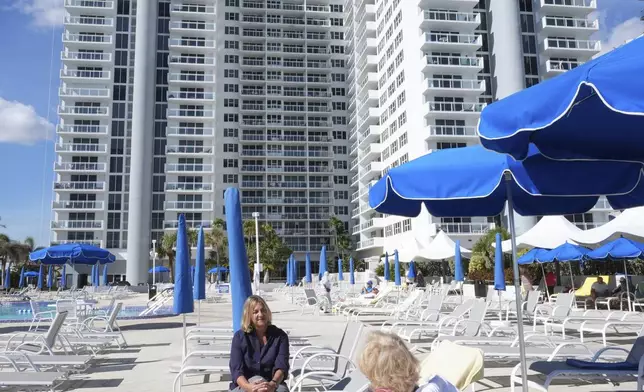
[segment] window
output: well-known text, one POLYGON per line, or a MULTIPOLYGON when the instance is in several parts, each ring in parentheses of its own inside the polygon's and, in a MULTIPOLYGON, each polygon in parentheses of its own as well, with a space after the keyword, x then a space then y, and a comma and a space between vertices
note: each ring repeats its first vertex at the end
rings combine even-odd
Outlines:
POLYGON ((236 174, 224 174, 223 177, 223 183, 237 183, 238 181, 238 175, 236 174))
POLYGON ((224 128, 224 137, 238 137, 238 129, 236 128, 224 128))
POLYGON ((410 231, 411 229, 411 219, 407 219, 402 222, 402 231, 405 232, 410 231))
POLYGON ((237 168, 238 166, 238 160, 234 159, 224 159, 223 164, 224 164, 223 167, 226 168, 237 168))
POLYGON ((224 116, 224 122, 238 122, 238 114, 229 113, 225 113, 224 116))
POLYGON ((223 152, 235 153, 238 152, 238 144, 227 143, 223 145, 223 152))
POLYGON ((238 78, 239 76, 239 71, 234 69, 225 69, 224 72, 224 77, 227 78, 238 78))
POLYGON ((230 21, 238 21, 239 19, 239 13, 233 12, 225 12, 225 20, 230 21))
POLYGON ((231 64, 235 64, 239 63, 239 56, 235 55, 225 55, 224 58, 224 63, 231 64))
POLYGON ((225 35, 239 35, 239 27, 231 26, 225 26, 225 35))
POLYGON ((239 41, 235 41, 227 40, 225 42, 225 49, 239 49, 239 41))
POLYGON ((334 176, 334 183, 337 184, 348 184, 348 176, 334 176))
POLYGON ((238 104, 239 100, 237 99, 224 99, 224 107, 238 107, 238 104))
POLYGON ((224 84, 224 92, 233 93, 238 93, 239 91, 239 85, 235 84, 224 84))
POLYGON ((348 191, 334 191, 334 199, 341 200, 348 200, 348 191))

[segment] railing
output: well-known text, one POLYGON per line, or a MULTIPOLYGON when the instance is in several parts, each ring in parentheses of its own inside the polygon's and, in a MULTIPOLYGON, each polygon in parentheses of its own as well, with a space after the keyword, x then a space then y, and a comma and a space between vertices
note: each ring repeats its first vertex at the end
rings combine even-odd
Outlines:
POLYGON ((546 62, 548 70, 553 71, 568 71, 573 69, 582 64, 582 63, 578 61, 556 60, 547 60, 546 62))
POLYGON ((195 65, 215 65, 216 59, 213 57, 196 57, 177 55, 171 55, 168 60, 169 64, 195 65))
POLYGON ((558 6, 577 7, 596 8, 596 0, 542 0, 544 5, 554 5, 558 6))
POLYGON ((201 117, 214 118, 214 110, 194 109, 172 109, 168 108, 167 111, 167 117, 201 117))
POLYGON ((171 209, 176 210, 213 210, 213 202, 207 201, 206 202, 202 201, 166 201, 164 206, 167 211, 171 209))
POLYGON ((107 144, 92 144, 70 143, 63 143, 61 144, 55 144, 55 152, 86 152, 107 153, 107 144))
POLYGON ((106 53, 84 52, 61 52, 61 60, 78 60, 97 61, 101 61, 110 62, 112 57, 112 53, 106 53))
POLYGON ((436 79, 430 78, 426 80, 429 88, 454 89, 484 90, 485 88, 484 81, 479 80, 475 79, 436 79))
POLYGON ((241 197, 241 203, 244 204, 262 204, 266 203, 266 198, 260 197, 241 197))
POLYGON ((214 82, 215 78, 214 74, 197 74, 185 73, 187 74, 179 73, 170 73, 168 76, 168 80, 172 82, 214 82))
POLYGON ((262 172, 266 171, 266 167, 263 165, 242 165, 241 167, 241 171, 244 172, 262 172))
MULTIPOLYGON (((207 229, 212 227, 212 221, 189 220, 185 220, 186 227, 192 229, 197 229, 200 227, 207 229)), ((169 221, 164 221, 164 229, 177 229, 179 224, 179 220, 173 220, 169 221)))
POLYGON ((578 18, 570 18, 551 16, 545 16, 543 19, 544 27, 563 27, 578 28, 597 29, 599 26, 597 20, 590 21, 590 20, 578 18))
POLYGON ((215 93, 211 92, 200 92, 178 91, 168 91, 167 96, 168 100, 173 99, 197 100, 215 100, 215 93))
POLYGON ((429 106, 431 111, 450 112, 478 113, 480 113, 486 105, 485 103, 465 102, 438 102, 430 101, 429 106))
POLYGON ((195 48, 216 48, 216 41, 212 40, 201 39, 187 38, 170 38, 168 45, 171 46, 177 46, 195 48))
POLYGON ((431 125, 430 128, 430 134, 434 136, 468 136, 476 137, 476 127, 472 126, 443 126, 431 125))
POLYGON ((79 133, 100 134, 108 134, 108 126, 104 125, 59 125, 58 132, 61 133, 79 133))
POLYGON ((483 59, 478 57, 458 56, 431 56, 426 56, 427 64, 439 65, 450 66, 459 66, 470 67, 483 68, 483 59))
POLYGON ((59 115, 97 115, 101 116, 106 115, 109 113, 108 107, 84 106, 69 106, 65 107, 59 107, 58 111, 59 115))
POLYGON ((166 147, 165 152, 168 154, 174 154, 172 153, 181 154, 213 154, 213 148, 208 146, 201 146, 179 145, 171 145, 166 147))
POLYGON ((106 171, 107 167, 106 163, 101 163, 79 162, 56 162, 54 169, 58 171, 64 171, 87 172, 102 172, 106 171))
POLYGON ((185 182, 165 182, 165 191, 176 191, 209 192, 214 189, 214 183, 207 183, 185 182))
POLYGON ((114 8, 114 1, 98 0, 65 0, 65 7, 78 7, 97 8, 101 8, 110 9, 114 8))
POLYGON ((60 76, 63 77, 88 78, 109 79, 111 75, 110 71, 83 70, 64 69, 60 71, 60 76))
POLYGON ((429 20, 438 21, 461 22, 467 22, 480 23, 480 17, 478 13, 463 12, 453 11, 442 11, 424 10, 424 19, 429 20))
POLYGON ((51 244, 52 246, 56 245, 69 244, 84 244, 96 246, 102 248, 103 246, 103 242, 98 240, 60 240, 56 241, 52 241, 51 244))
POLYGON ((485 233, 494 227, 494 225, 489 223, 446 223, 442 222, 439 226, 445 233, 450 234, 483 234, 485 233))
POLYGON ((214 136, 214 128, 189 127, 168 127, 166 130, 166 136, 199 136, 210 137, 214 136))
POLYGON ((482 40, 480 35, 470 34, 460 34, 438 33, 426 33, 425 36, 427 42, 442 43, 446 44, 450 43, 461 44, 474 44, 478 45, 482 44, 482 40))
POLYGON ((377 237, 379 238, 372 238, 362 241, 358 242, 357 247, 357 249, 360 249, 375 246, 382 246, 383 244, 383 238, 377 237))
POLYGON ((55 209, 92 210, 104 210, 104 201, 52 201, 52 208, 55 209))
POLYGON ((74 42, 93 43, 112 44, 112 35, 84 34, 86 33, 73 33, 65 32, 62 36, 63 42, 74 42))
POLYGON ((546 38, 546 48, 563 49, 590 50, 597 51, 601 49, 600 41, 592 40, 584 40, 568 39, 564 38, 560 39, 556 38, 546 38))
POLYGON ((170 11, 173 12, 201 13, 208 14, 215 14, 215 6, 209 6, 193 4, 171 4, 170 11))
POLYGON ((105 190, 105 182, 83 182, 70 181, 66 182, 54 182, 54 190, 105 190))
POLYGON ((64 19, 64 24, 81 25, 86 25, 103 26, 110 27, 114 25, 114 18, 107 18, 87 16, 73 16, 67 15, 64 19))
POLYGON ((241 183, 241 187, 248 188, 264 188, 266 185, 267 184, 263 181, 243 181, 242 179, 241 183))
POLYGON ((215 31, 215 23, 208 23, 200 21, 171 21, 169 27, 171 29, 179 29, 194 30, 215 31))
POLYGON ((59 95, 62 97, 83 97, 106 98, 110 98, 110 90, 106 88, 81 88, 61 87, 59 90, 59 95))
POLYGON ((211 164, 166 164, 165 168, 166 172, 211 172, 214 170, 214 166, 211 164))
POLYGON ((51 221, 51 229, 103 229, 103 221, 92 221, 70 220, 61 220, 57 221, 51 221))

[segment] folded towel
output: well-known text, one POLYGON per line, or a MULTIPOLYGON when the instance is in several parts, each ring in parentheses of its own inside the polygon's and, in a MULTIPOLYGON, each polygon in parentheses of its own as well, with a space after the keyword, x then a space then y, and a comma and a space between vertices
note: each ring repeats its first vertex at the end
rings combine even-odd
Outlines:
POLYGON ((638 371, 638 365, 627 362, 617 362, 613 363, 601 362, 594 362, 586 361, 575 359, 567 359, 566 364, 572 367, 589 370, 611 370, 638 371))

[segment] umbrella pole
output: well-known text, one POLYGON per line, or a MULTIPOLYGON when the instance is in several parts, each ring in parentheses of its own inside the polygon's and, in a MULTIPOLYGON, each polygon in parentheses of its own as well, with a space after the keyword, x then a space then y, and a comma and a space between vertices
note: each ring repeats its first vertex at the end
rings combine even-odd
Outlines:
POLYGON ((508 208, 508 218, 511 238, 512 258, 512 262, 514 275, 515 299, 517 306, 517 316, 519 345, 521 369, 522 389, 523 392, 529 392, 527 376, 527 363, 524 336, 524 330, 522 310, 522 300, 520 288, 519 273, 519 269, 517 261, 516 248, 516 232, 515 228, 512 190, 511 188, 512 180, 510 175, 506 172, 505 178, 507 194, 508 208))
POLYGON ((503 320, 502 315, 502 297, 501 290, 497 290, 499 303, 499 320, 501 321, 503 320))
POLYGON ((571 282, 571 288, 574 298, 575 301, 574 306, 576 309, 576 297, 575 290, 574 279, 572 271, 572 261, 569 262, 569 267, 571 282))
POLYGON ((183 323, 182 338, 182 358, 184 361, 187 355, 186 348, 186 318, 185 314, 186 313, 182 314, 183 323))
MULTIPOLYGON (((631 304, 630 296, 629 281, 628 276, 626 259, 624 259, 623 264, 624 262, 624 267, 626 283, 627 292, 628 308, 629 311, 633 311, 631 304)), ((621 305, 620 308, 621 310, 621 305)))
POLYGON ((198 316, 197 325, 200 326, 200 310, 201 300, 199 300, 198 303, 198 316))
POLYGON ((550 302, 550 297, 548 287, 546 280, 545 270, 543 264, 544 263, 539 263, 541 267, 542 271, 542 275, 544 280, 545 289, 548 302, 550 302))

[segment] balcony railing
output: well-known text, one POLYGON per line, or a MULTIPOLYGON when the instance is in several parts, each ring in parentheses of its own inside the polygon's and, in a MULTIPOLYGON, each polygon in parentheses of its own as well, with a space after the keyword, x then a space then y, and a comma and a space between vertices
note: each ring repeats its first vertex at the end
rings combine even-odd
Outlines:
POLYGON ((172 29, 183 29, 187 30, 208 31, 215 31, 215 23, 208 23, 200 21, 171 21, 169 28, 172 29))
POLYGON ((109 107, 85 106, 70 106, 64 107, 60 106, 58 110, 59 115, 78 115, 101 116, 105 116, 109 114, 109 107))
POLYGON ((73 97, 83 98, 87 97, 92 98, 109 98, 111 94, 110 93, 110 89, 106 88, 77 88, 65 87, 59 89, 59 95, 62 97, 73 97))
POLYGON ((211 172, 214 170, 214 166, 211 164, 166 164, 165 168, 167 172, 211 172))
POLYGON ((204 210, 208 211, 213 209, 213 202, 209 201, 165 201, 165 209, 167 210, 171 209, 172 210, 204 210))
POLYGON ((173 38, 169 40, 169 45, 170 47, 174 46, 178 46, 186 48, 213 49, 216 47, 216 41, 212 40, 201 39, 179 38, 173 38))
POLYGON ((170 154, 213 154, 213 148, 208 146, 200 146, 178 145, 170 145, 166 147, 165 153, 170 154))
POLYGON ((76 7, 89 8, 93 8, 114 9, 114 1, 100 0, 65 0, 65 7, 76 7))
POLYGON ((103 229, 103 221, 91 220, 85 220, 87 221, 79 220, 60 220, 56 221, 51 221, 51 229, 103 229))
POLYGON ((596 0, 542 0, 545 5, 551 5, 572 7, 596 8, 596 0))
POLYGON ((559 49, 582 50, 600 51, 601 45, 600 41, 592 40, 580 40, 561 38, 562 39, 554 38, 545 38, 546 49, 559 49))
POLYGON ((459 22, 463 22, 480 23, 480 17, 478 13, 469 12, 449 11, 444 11, 424 10, 424 19, 434 21, 459 22))
POLYGON ((358 242, 357 247, 357 249, 361 249, 376 246, 382 246, 383 244, 383 238, 377 237, 379 238, 372 238, 358 242))
POLYGON ((574 28, 593 29, 597 29, 599 25, 597 20, 590 20, 578 18, 570 18, 551 16, 545 16, 543 19, 544 23, 544 27, 565 27, 574 28))
POLYGON ((485 103, 465 102, 437 102, 431 101, 429 104, 430 111, 435 112, 447 112, 476 113, 480 113, 486 105, 485 103))
POLYGON ((215 78, 214 74, 193 74, 189 73, 185 74, 181 73, 170 73, 168 77, 168 82, 214 82, 215 78))
POLYGON ((214 110, 194 109, 172 109, 168 108, 167 111, 167 117, 197 117, 214 118, 214 110))
POLYGON ((459 136, 476 137, 476 127, 472 126, 443 126, 432 125, 430 128, 430 134, 433 136, 452 136, 457 137, 459 136))
POLYGON ((215 100, 215 93, 211 92, 198 92, 176 91, 169 91, 167 95, 167 99, 174 99, 197 100, 215 100))
POLYGON ((107 168, 106 163, 80 162, 55 162, 55 170, 58 171, 83 172, 105 172, 107 168))
POLYGON ((104 210, 104 201, 52 201, 52 209, 60 209, 83 210, 104 210))
POLYGON ((73 33, 65 32, 62 36, 63 42, 72 43, 80 43, 103 44, 110 44, 113 42, 112 35, 93 34, 73 33))
POLYGON ((214 184, 212 183, 183 182, 165 182, 165 191, 175 191, 198 192, 211 192, 214 188, 214 184))
POLYGON ((196 14, 215 14, 216 7, 212 6, 208 6, 197 4, 171 4, 170 11, 173 12, 198 13, 196 14))
POLYGON ((64 69, 60 71, 60 77, 62 78, 66 77, 81 78, 102 79, 105 80, 110 79, 111 75, 110 71, 83 70, 64 69))
POLYGON ((214 136, 214 128, 190 127, 167 127, 166 130, 166 136, 199 136, 210 137, 214 136))
POLYGON ((437 33, 426 33, 425 38, 427 42, 446 44, 459 44, 478 45, 482 44, 481 36, 473 34, 459 34, 437 33))
POLYGON ((175 64, 186 65, 195 65, 199 66, 206 65, 215 65, 216 59, 213 57, 196 57, 177 55, 170 55, 168 62, 171 65, 175 64))
POLYGON ((71 143, 60 143, 55 145, 55 152, 80 152, 103 153, 107 152, 107 144, 93 144, 71 143))
MULTIPOLYGON (((202 226, 204 229, 208 229, 212 227, 212 222, 203 220, 185 220, 186 227, 192 229, 197 229, 202 226)), ((178 229, 179 220, 177 220, 164 221, 164 229, 178 229)))
POLYGON ((54 182, 54 190, 62 191, 63 190, 89 190, 100 191, 105 189, 105 182, 89 182, 67 181, 62 182, 54 182))
POLYGON ((108 126, 102 125, 59 125, 58 129, 58 133, 80 133, 85 134, 106 135, 108 132, 108 126))
POLYGON ((96 26, 112 27, 114 24, 114 18, 105 18, 89 16, 73 16, 67 15, 64 19, 64 24, 71 25, 96 26))
POLYGON ((489 223, 446 223, 442 222, 439 226, 445 233, 450 234, 476 234, 474 235, 484 234, 488 231, 494 227, 494 225, 489 223))
POLYGON ((56 245, 69 244, 84 244, 96 246, 102 248, 103 246, 103 242, 99 240, 59 240, 55 241, 52 241, 51 244, 52 246, 56 245))
POLYGON ((112 53, 84 52, 75 52, 65 51, 61 53, 61 60, 86 61, 95 61, 110 62, 112 58, 112 53))
POLYGON ((428 78, 427 83, 429 88, 444 89, 451 89, 474 90, 485 90, 484 81, 479 80, 475 79, 438 79, 428 78))

